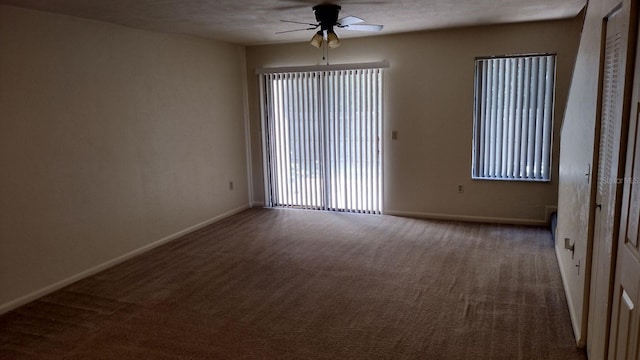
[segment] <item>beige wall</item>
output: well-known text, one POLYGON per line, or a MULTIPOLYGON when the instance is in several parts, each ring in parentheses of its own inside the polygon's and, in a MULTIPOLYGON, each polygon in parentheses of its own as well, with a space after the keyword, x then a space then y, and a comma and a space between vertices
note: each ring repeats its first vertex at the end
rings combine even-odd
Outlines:
POLYGON ((109 24, 0 6, 0 312, 150 244, 248 205, 244 131, 243 78, 243 47, 200 39, 141 31, 109 24), (229 190, 230 179, 235 183, 234 191, 229 190))
MULTIPOLYGON (((447 218, 526 223, 545 223, 546 207, 557 205, 558 134, 563 114, 582 22, 582 18, 560 21, 468 28, 355 39, 343 39, 341 47, 330 51, 330 63, 366 62, 388 60, 391 67, 385 72, 385 213, 447 218), (558 54, 553 171, 551 183, 476 181, 470 180, 474 83, 474 59, 478 56, 531 53, 549 52, 558 54), (392 130, 398 130, 399 140, 390 140, 392 130), (458 185, 464 185, 464 194, 457 194, 458 185)), ((252 157, 255 199, 258 203, 263 201, 263 189, 260 136, 260 119, 256 67, 271 67, 322 64, 321 52, 305 43, 247 47, 247 64, 252 146, 252 157)))
POLYGON ((602 27, 603 18, 618 5, 620 1, 606 0, 590 0, 581 38, 563 126, 561 134, 561 146, 558 223, 557 238, 556 250, 562 274, 577 342, 582 346, 586 340, 587 306, 585 299, 588 293, 586 274, 587 249, 589 236, 589 224, 591 184, 594 180, 584 174, 593 174, 594 146, 598 92, 598 76, 600 69, 600 58, 602 27), (572 259, 571 253, 564 249, 564 238, 568 238, 575 243, 575 253, 572 259))

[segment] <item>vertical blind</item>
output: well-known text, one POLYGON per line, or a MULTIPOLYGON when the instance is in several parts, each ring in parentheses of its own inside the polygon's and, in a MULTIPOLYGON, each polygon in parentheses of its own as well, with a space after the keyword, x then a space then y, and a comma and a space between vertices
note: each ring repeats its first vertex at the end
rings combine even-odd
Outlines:
POLYGON ((555 68, 555 55, 535 55, 527 56, 481 59, 476 59, 476 89, 474 121, 474 136, 472 177, 482 179, 550 181, 551 150, 553 127, 553 111, 555 68))
POLYGON ((261 74, 261 82, 263 109, 263 130, 265 162, 265 185, 267 206, 272 206, 370 213, 380 213, 382 208, 382 164, 380 146, 380 138, 382 134, 382 69, 363 69, 359 70, 344 70, 261 74))

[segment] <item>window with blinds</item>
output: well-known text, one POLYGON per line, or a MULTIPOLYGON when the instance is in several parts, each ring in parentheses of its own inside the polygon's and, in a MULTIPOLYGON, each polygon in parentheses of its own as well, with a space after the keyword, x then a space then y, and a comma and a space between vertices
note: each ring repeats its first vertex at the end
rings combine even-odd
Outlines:
POLYGON ((555 55, 533 55, 475 59, 475 100, 473 146, 472 178, 496 180, 550 181, 552 137, 553 133, 553 112, 555 69, 555 55))
POLYGON ((266 202, 267 206, 289 207, 367 213, 380 213, 382 208, 382 161, 380 147, 382 131, 382 69, 377 69, 346 70, 278 73, 261 74, 266 202))

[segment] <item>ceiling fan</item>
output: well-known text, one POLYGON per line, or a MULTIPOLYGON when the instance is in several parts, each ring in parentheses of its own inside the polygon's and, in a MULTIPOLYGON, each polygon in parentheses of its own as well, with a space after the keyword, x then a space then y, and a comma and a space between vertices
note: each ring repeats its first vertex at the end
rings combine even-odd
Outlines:
POLYGON ((295 21, 281 20, 283 22, 301 24, 311 26, 306 28, 277 32, 278 33, 284 33, 296 31, 313 30, 320 28, 311 39, 310 44, 315 47, 320 48, 324 40, 326 39, 328 46, 332 48, 337 48, 340 44, 340 40, 335 32, 334 28, 338 28, 348 30, 375 32, 381 31, 384 25, 362 24, 364 20, 355 16, 348 16, 338 19, 338 15, 342 7, 334 4, 319 4, 312 8, 314 12, 317 23, 307 23, 295 21))

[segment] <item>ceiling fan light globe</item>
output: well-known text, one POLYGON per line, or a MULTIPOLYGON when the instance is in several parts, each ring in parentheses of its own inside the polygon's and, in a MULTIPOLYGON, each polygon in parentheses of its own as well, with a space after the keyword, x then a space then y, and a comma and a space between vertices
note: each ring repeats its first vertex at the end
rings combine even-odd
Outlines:
POLYGON ((310 42, 310 45, 315 46, 313 47, 319 48, 322 46, 323 40, 323 36, 321 31, 319 31, 313 36, 310 42))
POLYGON ((340 46, 340 41, 336 33, 332 31, 329 31, 327 35, 327 42, 329 47, 332 48, 336 48, 340 46))

